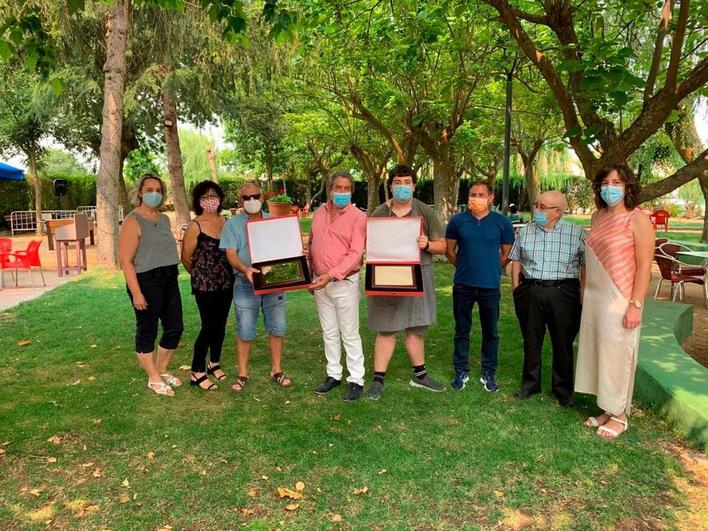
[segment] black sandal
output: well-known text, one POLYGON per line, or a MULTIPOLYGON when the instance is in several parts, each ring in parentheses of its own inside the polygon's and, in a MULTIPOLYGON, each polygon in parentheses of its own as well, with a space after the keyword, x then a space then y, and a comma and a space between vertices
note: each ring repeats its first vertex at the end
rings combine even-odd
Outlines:
POLYGON ((271 375, 271 380, 276 384, 282 387, 287 388, 292 385, 292 381, 290 377, 286 375, 282 372, 279 372, 271 375))
POLYGON ((242 392, 245 388, 248 382, 249 378, 246 376, 239 376, 230 387, 231 391, 238 393, 242 392))
POLYGON ((191 379, 195 377, 193 373, 190 379, 190 385, 197 386, 203 390, 213 390, 218 389, 216 385, 208 379, 207 375, 203 375, 195 380, 191 379), (209 381, 210 386, 204 387, 199 385, 205 381, 209 381))
POLYGON ((227 376, 221 368, 219 363, 215 364, 208 363, 207 368, 207 374, 210 375, 214 375, 215 378, 220 381, 225 379, 228 377, 227 376), (217 371, 221 371, 222 374, 221 377, 216 376, 215 373, 217 371))

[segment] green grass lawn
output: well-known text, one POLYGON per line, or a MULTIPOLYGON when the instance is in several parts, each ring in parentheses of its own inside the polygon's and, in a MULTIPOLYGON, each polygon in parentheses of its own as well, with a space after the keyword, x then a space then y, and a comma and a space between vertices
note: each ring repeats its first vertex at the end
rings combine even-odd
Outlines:
MULTIPOLYGON (((331 528, 447 529, 533 526, 537 528, 576 529, 619 527, 626 529, 669 526, 687 506, 684 494, 676 485, 688 476, 667 445, 678 438, 655 414, 637 407, 628 434, 610 443, 582 425, 583 417, 595 413, 592 397, 577 397, 575 409, 561 410, 549 394, 548 371, 544 395, 521 403, 513 398, 521 369, 521 342, 507 284, 504 288, 498 394, 487 394, 474 378, 462 392, 431 393, 408 386, 410 367, 400 345, 387 375, 385 393, 378 402, 343 403, 338 395, 318 398, 311 391, 325 376, 321 337, 313 300, 307 292, 289 292, 285 369, 295 382, 292 389, 279 389, 268 380, 269 362, 262 327, 254 346, 251 380, 241 396, 228 391, 228 382, 220 382, 219 391, 208 393, 183 385, 172 399, 151 394, 133 353, 134 317, 119 274, 93 273, 0 315, 0 449, 0 529, 39 529, 47 526, 68 529, 234 529, 243 525, 258 529, 331 528), (277 487, 295 488, 297 482, 304 483, 301 500, 280 499, 277 487)), ((453 329, 449 265, 437 264, 439 321, 426 339, 430 374, 448 383, 452 376, 451 359, 453 329)), ((182 283, 186 332, 172 366, 190 364, 192 343, 198 330, 198 316, 184 273, 182 283)), ((233 317, 227 335, 224 365, 231 378, 234 370, 233 317)), ((374 336, 365 327, 365 304, 362 300, 362 332, 369 370, 374 336)), ((479 352, 478 320, 474 320, 473 352, 479 352)), ((176 371, 186 381, 188 372, 176 371)))
MULTIPOLYGON (((669 222, 669 228, 675 228, 695 230, 701 231, 703 227, 703 222, 700 220, 691 220, 671 218, 669 222)), ((564 215, 564 219, 573 223, 589 227, 590 225, 590 216, 584 216, 564 215)), ((531 219, 527 214, 526 219, 531 219)))

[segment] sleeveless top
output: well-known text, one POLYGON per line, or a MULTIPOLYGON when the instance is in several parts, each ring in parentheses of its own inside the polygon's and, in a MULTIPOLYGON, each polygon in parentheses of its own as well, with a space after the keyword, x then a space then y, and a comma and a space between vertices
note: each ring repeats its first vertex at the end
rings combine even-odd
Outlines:
POLYGON ((232 269, 227 260, 225 252, 219 248, 220 239, 212 237, 202 232, 199 222, 195 221, 200 231, 197 240, 197 244, 192 257, 192 271, 191 278, 192 292, 211 292, 231 290, 234 282, 232 269))
POLYGON ((161 267, 178 265, 179 261, 175 239, 171 231, 169 218, 162 213, 158 221, 153 221, 145 218, 133 210, 128 215, 136 220, 140 227, 140 234, 138 247, 134 259, 134 265, 137 273, 141 273, 161 267))
POLYGON ((627 300, 631 299, 634 286, 634 280, 637 268, 635 254, 635 245, 634 236, 631 227, 631 221, 638 210, 634 209, 628 212, 610 215, 606 214, 592 223, 590 233, 586 240, 586 244, 591 248, 606 271, 618 289, 627 300))

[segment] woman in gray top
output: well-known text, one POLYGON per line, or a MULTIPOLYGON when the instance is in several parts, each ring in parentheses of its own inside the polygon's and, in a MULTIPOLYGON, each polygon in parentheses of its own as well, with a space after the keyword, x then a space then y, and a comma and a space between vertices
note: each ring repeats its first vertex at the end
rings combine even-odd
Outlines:
POLYGON ((136 208, 128 214, 122 224, 119 239, 119 258, 136 317, 135 351, 139 362, 148 375, 148 388, 158 394, 170 396, 174 394, 172 387, 180 386, 182 382, 168 371, 168 365, 183 333, 181 298, 177 279, 179 259, 174 238, 171 231, 169 218, 157 210, 163 201, 165 188, 161 179, 153 174, 144 174, 138 182, 135 193, 136 208), (161 321, 163 331, 157 352, 154 345, 158 330, 158 321, 161 321))

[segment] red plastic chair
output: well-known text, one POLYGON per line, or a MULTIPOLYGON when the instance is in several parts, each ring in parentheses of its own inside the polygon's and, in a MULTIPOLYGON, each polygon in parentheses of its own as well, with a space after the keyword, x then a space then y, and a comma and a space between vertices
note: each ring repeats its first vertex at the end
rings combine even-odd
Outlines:
POLYGON ((33 240, 28 245, 27 249, 9 253, 3 261, 0 270, 0 276, 4 276, 4 269, 15 269, 15 284, 18 285, 18 270, 27 270, 30 274, 33 289, 34 287, 34 279, 32 273, 32 268, 36 266, 39 270, 43 284, 46 288, 46 284, 41 267, 39 255, 39 250, 42 240, 33 240))
POLYGON ((658 210, 653 212, 650 216, 651 221, 655 231, 656 231, 658 225, 664 225, 664 232, 669 232, 669 222, 670 212, 663 210, 658 210))

